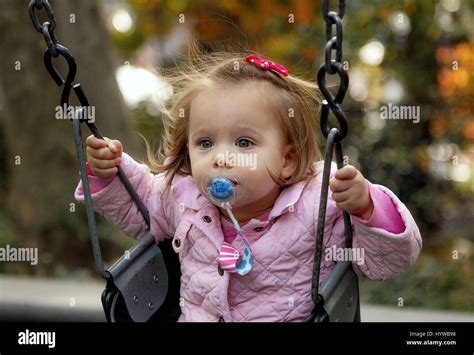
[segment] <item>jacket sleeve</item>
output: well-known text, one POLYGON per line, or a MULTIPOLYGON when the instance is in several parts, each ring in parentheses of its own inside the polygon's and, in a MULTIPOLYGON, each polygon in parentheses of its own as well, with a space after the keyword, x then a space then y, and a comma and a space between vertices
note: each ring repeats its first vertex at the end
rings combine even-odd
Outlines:
POLYGON ((415 263, 422 249, 422 238, 419 229, 410 212, 407 208, 392 191, 385 187, 380 185, 375 185, 386 194, 390 197, 401 217, 404 224, 405 228, 402 232, 396 234, 385 230, 385 229, 367 226, 353 219, 354 230, 353 243, 353 247, 364 249, 364 262, 360 265, 352 263, 355 271, 371 279, 378 280, 384 280, 392 278, 405 271, 415 263))
MULTIPOLYGON (((167 200, 168 193, 163 193, 165 189, 165 178, 164 174, 153 175, 146 165, 138 163, 125 153, 123 153, 121 167, 138 195, 145 205, 149 212, 151 228, 151 232, 154 236, 157 242, 173 237, 174 232, 170 217, 172 213, 170 205, 167 200)), ((129 236, 133 238, 138 239, 144 235, 146 231, 146 224, 138 208, 123 185, 118 176, 116 176, 98 191, 91 194, 94 210, 100 214, 107 220, 129 236)), ((78 202, 84 203, 84 198, 82 182, 80 181, 75 191, 75 197, 78 202)))
MULTIPOLYGON (((389 197, 399 213, 404 225, 403 230, 399 233, 393 233, 385 229, 365 224, 358 218, 351 216, 351 223, 353 232, 352 253, 352 263, 354 271, 359 275, 375 280, 385 280, 395 277, 406 270, 416 262, 422 247, 422 239, 417 225, 408 209, 391 190, 381 185, 372 185, 389 197)), ((324 257, 335 254, 328 252, 340 248, 344 248, 344 231, 343 212, 336 207, 336 203, 332 198, 332 193, 329 189, 325 234, 322 257, 321 283, 329 276, 330 270, 335 261, 324 257)), ((336 171, 333 167, 332 174, 336 171)))

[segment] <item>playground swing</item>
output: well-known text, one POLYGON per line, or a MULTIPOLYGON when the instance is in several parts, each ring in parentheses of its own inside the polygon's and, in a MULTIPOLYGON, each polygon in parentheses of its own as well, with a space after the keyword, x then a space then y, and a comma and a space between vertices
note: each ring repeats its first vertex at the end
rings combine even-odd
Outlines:
MULTIPOLYGON (((29 6, 29 15, 36 30, 43 34, 47 46, 43 58, 46 69, 58 86, 64 85, 61 97, 61 107, 68 108, 70 95, 73 91, 81 105, 80 109, 74 110, 71 115, 74 131, 76 149, 79 162, 92 248, 97 273, 106 280, 106 287, 102 294, 102 304, 108 322, 140 322, 151 321, 163 323, 176 322, 181 313, 179 304, 180 294, 180 267, 178 255, 172 249, 171 240, 167 239, 158 246, 150 230, 150 217, 146 207, 137 194, 119 165, 117 174, 143 217, 147 227, 145 234, 130 250, 105 271, 102 260, 86 166, 86 162, 81 133, 81 123, 85 123, 96 138, 104 139, 87 115, 89 102, 79 83, 74 83, 77 67, 75 60, 67 48, 59 44, 54 34, 56 24, 54 14, 48 0, 31 0, 29 6), (65 81, 52 65, 52 58, 63 57, 68 64, 68 73, 65 81), (44 9, 49 20, 40 25, 35 11, 44 9)), ((343 166, 341 143, 348 131, 347 120, 339 105, 343 100, 348 87, 348 75, 342 65, 342 20, 345 8, 345 0, 340 0, 338 12, 328 11, 328 0, 323 0, 323 17, 326 23, 326 32, 325 63, 318 69, 317 82, 324 97, 320 120, 321 130, 327 140, 318 221, 311 293, 315 307, 305 322, 360 322, 360 313, 358 279, 349 261, 338 262, 320 291, 319 278, 331 162, 334 149, 338 168, 343 166), (326 73, 331 75, 338 74, 340 78, 339 90, 334 98, 324 82, 326 73), (328 127, 329 110, 333 111, 341 129, 328 127), (332 25, 336 25, 336 36, 332 37, 332 25), (336 60, 331 59, 332 50, 336 50, 336 60)), ((343 212, 345 235, 345 248, 352 248, 352 229, 349 213, 343 212)))

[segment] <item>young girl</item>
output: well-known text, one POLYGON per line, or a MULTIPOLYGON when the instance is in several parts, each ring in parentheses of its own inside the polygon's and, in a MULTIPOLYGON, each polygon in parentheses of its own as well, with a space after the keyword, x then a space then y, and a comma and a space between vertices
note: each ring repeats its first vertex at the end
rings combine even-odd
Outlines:
MULTIPOLYGON (((316 85, 289 75, 283 66, 253 55, 224 58, 223 55, 203 58, 199 70, 183 76, 186 83, 170 110, 165 111, 165 131, 160 164, 146 148, 154 176, 147 165, 138 163, 123 151, 119 140, 87 138, 88 171, 95 210, 128 235, 135 238, 143 235, 147 225, 117 176, 117 165, 121 166, 150 212, 151 231, 158 242, 171 237, 174 250, 179 253, 181 268, 181 315, 178 321, 304 321, 314 308, 310 293, 316 237, 316 228, 323 166, 317 140, 317 104, 320 100, 316 85), (231 197, 228 204, 220 203, 215 194, 216 177, 230 184, 231 197)), ((355 167, 348 165, 338 170, 333 162, 324 236, 320 283, 324 283, 338 259, 331 251, 344 246, 343 210, 350 213, 353 226, 353 248, 360 257, 352 261, 356 273, 374 280, 387 280, 408 269, 417 260, 422 244, 419 230, 408 209, 387 187, 370 183, 355 167)), ((85 201, 80 182, 74 194, 79 202, 85 201)))

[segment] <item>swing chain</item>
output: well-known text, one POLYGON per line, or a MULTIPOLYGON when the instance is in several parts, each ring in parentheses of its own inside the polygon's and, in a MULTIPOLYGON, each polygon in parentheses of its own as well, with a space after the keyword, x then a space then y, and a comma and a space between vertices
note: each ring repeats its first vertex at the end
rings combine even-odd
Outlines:
MULTIPOLYGON (((107 279, 111 276, 104 269, 96 227, 95 218, 93 212, 93 208, 86 168, 86 158, 83 147, 80 126, 84 122, 96 138, 104 139, 90 117, 90 111, 86 109, 90 104, 80 84, 75 82, 75 78, 77 71, 77 65, 75 59, 69 49, 59 44, 55 36, 54 31, 56 27, 56 20, 51 6, 47 0, 30 0, 28 10, 34 28, 44 36, 47 47, 44 53, 43 61, 47 71, 58 86, 63 86, 63 91, 61 95, 61 106, 64 111, 65 117, 72 119, 75 136, 75 140, 77 153, 80 164, 80 173, 84 191, 85 200, 89 229, 97 272, 104 278, 107 279), (65 81, 54 66, 52 58, 56 58, 61 56, 66 60, 68 67, 68 71, 65 81), (69 100, 71 93, 74 93, 81 106, 69 113, 70 109, 69 100), (44 8, 49 21, 45 21, 41 26, 36 11, 44 8)), ((142 215, 149 231, 151 227, 149 213, 146 207, 131 184, 122 168, 118 166, 118 176, 142 215)))
POLYGON ((51 54, 54 58, 58 57, 59 55, 56 50, 56 47, 58 44, 54 31, 56 27, 56 22, 55 18, 54 13, 51 6, 47 0, 31 0, 28 8, 30 17, 33 25, 35 29, 39 32, 43 34, 44 39, 51 54), (47 17, 49 21, 45 21, 41 26, 37 15, 36 10, 40 10, 44 9, 47 17))
MULTIPOLYGON (((316 241, 312 280, 312 299, 315 306, 309 320, 318 322, 329 321, 329 317, 323 308, 325 300, 320 293, 319 283, 323 242, 331 165, 334 152, 338 169, 343 167, 342 141, 348 133, 348 125, 346 117, 339 105, 344 99, 348 86, 349 80, 348 75, 342 64, 342 47, 343 37, 342 20, 345 10, 345 0, 339 0, 338 7, 338 12, 329 11, 329 0, 324 0, 322 14, 323 18, 326 23, 325 28, 326 41, 325 52, 325 61, 320 67, 317 74, 317 81, 323 97, 320 119, 320 125, 322 133, 326 139, 326 147, 318 218, 316 232, 316 241), (325 78, 326 74, 333 75, 338 73, 340 80, 339 86, 335 98, 327 87, 325 78), (328 119, 330 110, 332 111, 339 123, 339 128, 328 128, 328 119), (335 60, 331 59, 333 49, 336 51, 335 60), (336 35, 332 37, 333 25, 336 29, 336 35)), ((352 233, 350 216, 347 212, 343 212, 345 247, 352 247, 352 233)))
POLYGON ((329 0, 325 0, 323 3, 323 18, 326 23, 325 30, 325 34, 327 43, 325 51, 325 62, 326 70, 328 74, 334 74, 336 73, 331 66, 331 55, 332 50, 336 50, 336 62, 342 62, 342 44, 343 38, 342 19, 344 15, 345 9, 345 1, 343 0, 339 1, 339 9, 337 13, 328 9, 329 5, 329 0), (334 37, 332 36, 333 30, 333 24, 336 28, 336 36, 334 37))
POLYGON ((71 93, 73 91, 81 105, 82 112, 77 112, 76 115, 81 122, 85 122, 88 126, 98 138, 102 138, 93 124, 90 123, 89 111, 84 109, 90 105, 87 98, 79 83, 74 83, 77 70, 77 66, 74 58, 69 49, 58 43, 54 31, 56 27, 56 20, 51 6, 47 0, 31 0, 28 8, 30 17, 33 25, 39 32, 43 34, 47 47, 43 59, 46 68, 48 72, 58 86, 64 85, 61 97, 61 105, 65 111, 67 117, 70 117, 68 113, 69 99, 71 93), (52 62, 52 58, 56 58, 62 56, 66 61, 68 65, 68 73, 65 81, 54 67, 52 62), (41 26, 35 10, 45 10, 49 21, 45 21, 41 26))
POLYGON ((322 15, 325 22, 325 37, 327 42, 325 48, 325 61, 320 67, 318 71, 317 78, 318 85, 324 98, 322 105, 320 124, 322 133, 327 139, 330 129, 328 125, 329 110, 331 110, 339 123, 339 128, 335 138, 335 143, 341 142, 347 134, 348 130, 347 120, 345 114, 339 106, 343 101, 348 88, 349 80, 347 73, 342 63, 343 49, 342 51, 343 33, 342 19, 345 12, 345 0, 339 0, 338 5, 338 11, 329 11, 329 0, 324 0, 322 15), (340 80, 339 87, 335 98, 327 87, 325 78, 326 74, 333 75, 338 73, 340 80), (335 50, 335 59, 331 59, 335 50), (333 36, 333 29, 335 26, 335 36, 333 36))

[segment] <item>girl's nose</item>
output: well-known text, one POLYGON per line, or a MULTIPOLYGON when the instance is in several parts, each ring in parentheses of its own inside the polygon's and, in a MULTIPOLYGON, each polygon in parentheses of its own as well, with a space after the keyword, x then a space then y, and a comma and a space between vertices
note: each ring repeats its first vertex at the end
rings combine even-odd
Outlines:
POLYGON ((232 157, 232 153, 226 151, 224 152, 218 153, 214 158, 214 168, 223 167, 231 168, 235 166, 235 163, 233 158, 232 157))

